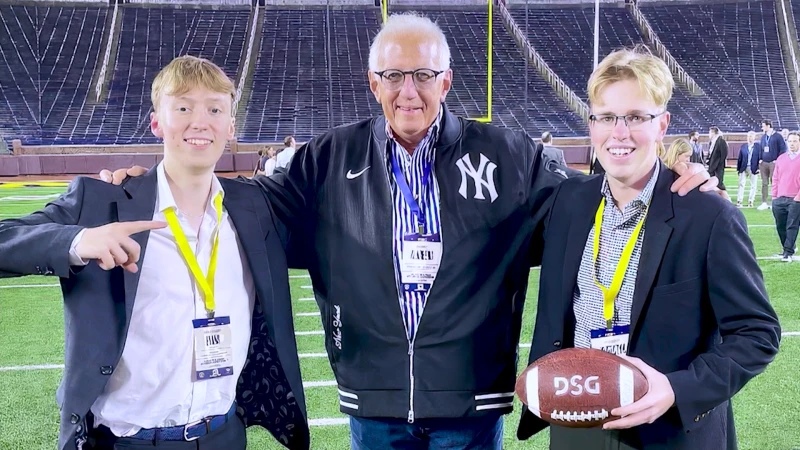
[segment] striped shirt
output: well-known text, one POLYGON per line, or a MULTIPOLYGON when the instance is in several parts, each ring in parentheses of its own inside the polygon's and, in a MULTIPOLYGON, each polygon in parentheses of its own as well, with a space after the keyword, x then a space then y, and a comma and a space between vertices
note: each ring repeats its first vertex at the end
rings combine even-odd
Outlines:
POLYGON ((408 339, 412 342, 427 299, 427 292, 403 292, 400 263, 404 243, 403 236, 418 233, 416 219, 397 184, 393 173, 391 158, 395 161, 403 174, 410 189, 417 200, 424 219, 424 235, 440 234, 439 191, 433 167, 435 157, 434 146, 439 134, 441 122, 441 110, 425 137, 417 146, 411 155, 395 140, 387 120, 386 132, 389 139, 387 146, 387 169, 392 191, 393 203, 393 248, 395 273, 403 319, 408 339), (424 168, 430 164, 430 174, 424 193, 422 187, 424 168))
MULTIPOLYGON (((606 178, 604 178, 601 190, 606 201, 603 216, 598 257, 597 280, 606 287, 610 286, 612 278, 624 248, 651 200, 660 168, 658 161, 655 170, 647 184, 640 194, 620 211, 616 206, 606 178)), ((573 296, 573 310, 576 321, 574 340, 574 346, 578 348, 589 348, 591 343, 591 330, 603 329, 607 326, 603 314, 604 295, 595 283, 593 248, 595 227, 592 227, 585 245, 579 270, 577 283, 573 296)), ((614 326, 630 325, 630 320, 635 284, 645 231, 644 223, 635 245, 618 295, 615 301, 613 322, 614 326)))

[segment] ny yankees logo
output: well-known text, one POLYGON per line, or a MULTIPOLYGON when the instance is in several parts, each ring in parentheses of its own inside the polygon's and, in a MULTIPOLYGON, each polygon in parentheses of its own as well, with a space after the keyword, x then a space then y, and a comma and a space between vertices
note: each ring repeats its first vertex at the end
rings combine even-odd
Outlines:
POLYGON ((498 196, 495 186, 493 175, 497 165, 489 160, 486 156, 481 153, 479 165, 476 171, 468 153, 459 159, 456 164, 461 173, 461 184, 459 190, 460 195, 466 199, 467 197, 467 177, 471 177, 475 185, 475 191, 474 199, 485 200, 483 189, 485 188, 489 191, 490 202, 494 202, 498 196))

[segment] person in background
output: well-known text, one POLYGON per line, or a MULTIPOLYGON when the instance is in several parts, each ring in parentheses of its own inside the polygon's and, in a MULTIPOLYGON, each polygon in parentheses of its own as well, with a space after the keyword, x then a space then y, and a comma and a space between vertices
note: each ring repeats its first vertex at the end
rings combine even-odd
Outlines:
POLYGON ((287 136, 284 140, 284 148, 280 152, 277 157, 276 165, 275 169, 287 169, 296 151, 296 142, 293 136, 287 136))
POLYGON ((693 155, 694 150, 689 140, 682 138, 677 138, 670 146, 663 156, 662 160, 666 166, 671 169, 678 163, 688 163, 693 155))
POLYGON ((760 142, 755 142, 755 131, 750 131, 747 135, 747 143, 743 144, 740 150, 737 162, 737 170, 739 177, 737 200, 737 206, 742 208, 746 182, 750 180, 750 191, 748 207, 753 207, 757 189, 756 183, 758 171, 758 162, 761 155, 761 146, 760 142))
POLYGON ((779 156, 775 164, 772 189, 772 209, 780 241, 783 247, 782 261, 791 262, 796 249, 796 241, 800 224, 800 132, 790 132, 788 138, 788 147, 789 151, 779 156))
POLYGON ((770 184, 772 181, 775 164, 776 159, 787 151, 787 147, 786 142, 782 135, 775 131, 770 120, 764 119, 761 123, 763 135, 760 142, 762 149, 759 160, 759 171, 761 175, 762 183, 762 204, 756 209, 761 210, 765 210, 772 207, 767 202, 767 198, 770 184))
POLYGON ((274 172, 277 163, 276 156, 276 150, 272 146, 268 146, 265 150, 259 150, 259 157, 255 171, 253 176, 260 175, 271 176, 274 172))
POLYGON ((701 144, 699 143, 700 135, 698 131, 693 131, 689 133, 688 138, 693 150, 693 153, 690 162, 695 163, 704 164, 702 148, 701 144))
POLYGON ((551 132, 547 131, 542 134, 543 151, 548 158, 554 161, 560 165, 566 167, 567 165, 565 159, 563 150, 553 146, 552 143, 553 138, 551 132))
POLYGON ((729 151, 727 142, 718 127, 709 127, 709 136, 710 142, 708 152, 708 170, 710 175, 716 177, 719 181, 718 186, 720 190, 726 190, 724 183, 724 179, 725 167, 729 151))

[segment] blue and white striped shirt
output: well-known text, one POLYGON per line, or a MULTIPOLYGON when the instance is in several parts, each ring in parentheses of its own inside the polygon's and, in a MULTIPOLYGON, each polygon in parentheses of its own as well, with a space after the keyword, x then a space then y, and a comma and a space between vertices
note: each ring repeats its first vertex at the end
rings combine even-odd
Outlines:
POLYGON ((409 341, 413 341, 427 298, 427 292, 403 292, 400 263, 404 243, 403 236, 418 233, 417 224, 414 216, 395 180, 390 157, 395 160, 415 198, 417 198, 421 213, 424 217, 424 235, 438 234, 441 238, 439 203, 439 191, 433 167, 435 157, 434 146, 439 134, 442 116, 441 112, 430 128, 426 136, 417 146, 411 155, 403 147, 394 140, 390 126, 387 121, 386 132, 389 137, 386 162, 393 198, 393 244, 395 273, 403 319, 409 341), (422 192, 423 174, 425 165, 430 165, 431 169, 425 192, 422 192))

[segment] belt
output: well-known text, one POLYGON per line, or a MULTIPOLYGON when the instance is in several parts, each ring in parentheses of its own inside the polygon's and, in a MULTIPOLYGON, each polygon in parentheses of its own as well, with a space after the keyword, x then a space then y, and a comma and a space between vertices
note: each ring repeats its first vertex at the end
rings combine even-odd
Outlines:
POLYGON ((134 439, 151 440, 158 438, 158 440, 175 441, 193 441, 220 428, 235 417, 236 409, 236 403, 234 402, 229 411, 223 415, 210 416, 188 424, 179 426, 159 428, 143 429, 131 436, 125 437, 134 439))

